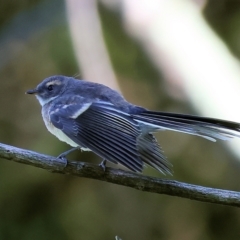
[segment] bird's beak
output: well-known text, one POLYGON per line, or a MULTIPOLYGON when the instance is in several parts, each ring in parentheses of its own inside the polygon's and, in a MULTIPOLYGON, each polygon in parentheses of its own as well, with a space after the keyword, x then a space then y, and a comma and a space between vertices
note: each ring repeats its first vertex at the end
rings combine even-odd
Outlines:
POLYGON ((37 94, 38 93, 37 89, 31 89, 27 91, 26 90, 26 94, 37 94))

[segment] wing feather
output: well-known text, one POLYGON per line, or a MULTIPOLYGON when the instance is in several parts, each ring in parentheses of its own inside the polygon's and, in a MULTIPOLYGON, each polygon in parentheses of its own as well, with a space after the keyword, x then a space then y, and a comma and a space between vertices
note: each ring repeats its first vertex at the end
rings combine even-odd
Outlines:
POLYGON ((143 166, 142 162, 138 160, 138 156, 136 150, 137 149, 133 149, 136 151, 132 151, 128 148, 130 147, 125 146, 121 143, 124 143, 119 141, 117 145, 116 142, 112 142, 111 139, 103 138, 103 136, 99 134, 90 134, 90 131, 84 131, 80 130, 79 134, 84 137, 84 141, 87 141, 87 144, 89 148, 104 159, 108 160, 109 161, 116 162, 116 161, 125 166, 133 171, 141 172, 143 166))
POLYGON ((170 165, 164 156, 163 153, 154 136, 148 133, 146 134, 142 132, 141 124, 134 120, 131 115, 116 108, 111 104, 103 102, 98 102, 87 105, 75 102, 75 106, 63 107, 58 111, 56 111, 51 113, 51 120, 55 127, 59 128, 71 139, 82 147, 87 148, 91 150, 102 158, 115 163, 117 162, 133 171, 142 172, 144 162, 164 173, 171 173, 170 165))

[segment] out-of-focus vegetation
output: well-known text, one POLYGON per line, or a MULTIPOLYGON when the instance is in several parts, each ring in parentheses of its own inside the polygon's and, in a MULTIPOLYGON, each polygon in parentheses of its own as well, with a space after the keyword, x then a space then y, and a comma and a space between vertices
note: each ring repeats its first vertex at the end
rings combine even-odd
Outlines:
MULTIPOLYGON (((115 234, 124 239, 206 239, 240 239, 240 209, 208 204, 167 196, 146 193, 97 181, 55 174, 31 167, 0 160, 0 239, 36 240, 41 239, 75 239, 114 239, 115 234)), ((0 5, 0 97, 0 142, 56 156, 70 147, 59 141, 46 130, 41 117, 40 107, 36 100, 24 94, 26 90, 33 87, 44 78, 51 75, 60 74, 72 76, 81 72, 76 61, 69 31, 64 2, 57 0, 42 1, 10 0, 1 0, 0 5)), ((163 78, 153 65, 140 45, 126 34, 122 25, 121 15, 117 12, 112 11, 99 4, 99 9, 104 37, 120 86, 125 97, 133 103, 156 110, 194 113, 190 102, 180 102, 168 95, 163 78)), ((170 132, 164 132, 157 135, 165 153, 174 166, 174 179, 202 185, 240 191, 240 165, 225 147, 224 143, 213 143, 196 137, 170 132)), ((210 0, 207 4, 204 13, 208 22, 228 45, 238 59, 240 56, 240 29, 240 2, 227 0, 210 0)), ((99 163, 101 160, 92 153, 83 153, 79 152, 72 153, 71 158, 99 163)), ((144 173, 152 176, 165 177, 148 167, 144 173)))

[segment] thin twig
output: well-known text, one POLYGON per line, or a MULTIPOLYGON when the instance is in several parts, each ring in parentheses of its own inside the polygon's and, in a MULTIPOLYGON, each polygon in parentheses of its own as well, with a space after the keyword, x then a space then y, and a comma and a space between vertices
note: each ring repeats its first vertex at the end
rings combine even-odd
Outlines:
POLYGON ((110 168, 107 167, 105 172, 98 166, 94 164, 83 162, 78 162, 68 161, 54 157, 37 153, 35 152, 22 149, 0 143, 0 158, 30 165, 48 170, 52 172, 74 175, 75 176, 89 178, 113 183, 133 188, 138 190, 181 197, 199 201, 232 206, 240 207, 240 193, 238 192, 212 188, 189 184, 172 180, 163 179, 146 176, 139 174, 122 170, 110 168))

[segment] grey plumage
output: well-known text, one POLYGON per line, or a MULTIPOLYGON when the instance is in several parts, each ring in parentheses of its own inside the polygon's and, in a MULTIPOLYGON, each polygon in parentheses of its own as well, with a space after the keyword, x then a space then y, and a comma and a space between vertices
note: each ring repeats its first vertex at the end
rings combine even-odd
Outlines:
POLYGON ((35 94, 42 106, 42 113, 44 121, 49 131, 58 137, 59 139, 68 143, 74 147, 79 146, 83 149, 92 151, 104 159, 115 163, 119 163, 133 171, 142 172, 144 163, 164 173, 171 174, 171 165, 164 156, 161 149, 152 133, 161 130, 172 130, 203 137, 209 140, 215 141, 216 139, 227 140, 231 138, 240 136, 240 124, 233 122, 216 119, 181 114, 158 112, 150 111, 144 108, 133 105, 126 101, 121 94, 103 85, 63 76, 53 76, 46 79, 34 89, 26 92, 30 94, 35 94))

